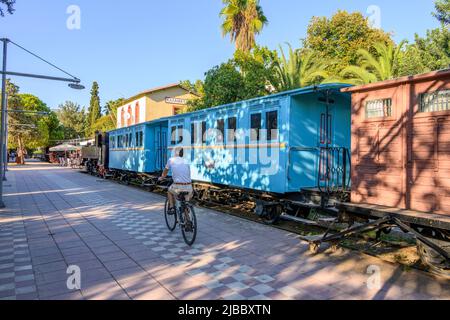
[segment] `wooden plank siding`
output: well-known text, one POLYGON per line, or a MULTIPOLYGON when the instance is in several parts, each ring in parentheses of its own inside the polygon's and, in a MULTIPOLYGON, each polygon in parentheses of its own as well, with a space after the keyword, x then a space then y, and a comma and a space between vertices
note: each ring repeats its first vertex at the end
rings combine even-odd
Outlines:
POLYGON ((417 76, 398 79, 343 90, 352 94, 352 202, 356 204, 368 204, 386 206, 450 216, 450 110, 445 110, 430 112, 420 112, 421 95, 450 89, 450 69, 417 76), (367 116, 366 107, 367 101, 383 100, 392 98, 392 103, 384 117, 372 118, 367 116))

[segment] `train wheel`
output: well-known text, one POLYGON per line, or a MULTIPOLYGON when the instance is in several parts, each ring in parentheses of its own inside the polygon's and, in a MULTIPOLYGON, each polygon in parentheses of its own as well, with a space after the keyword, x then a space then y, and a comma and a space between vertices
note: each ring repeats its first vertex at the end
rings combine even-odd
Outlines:
POLYGON ((278 205, 276 206, 266 207, 265 209, 266 213, 261 217, 264 223, 268 225, 272 225, 278 222, 279 219, 282 213, 282 207, 278 205))
MULTIPOLYGON (((423 263, 428 267, 431 272, 437 275, 445 278, 450 279, 450 261, 448 260, 433 249, 418 239, 417 240, 417 247, 418 253, 423 263)), ((450 243, 444 241, 433 239, 429 239, 444 248, 450 253, 450 243)))

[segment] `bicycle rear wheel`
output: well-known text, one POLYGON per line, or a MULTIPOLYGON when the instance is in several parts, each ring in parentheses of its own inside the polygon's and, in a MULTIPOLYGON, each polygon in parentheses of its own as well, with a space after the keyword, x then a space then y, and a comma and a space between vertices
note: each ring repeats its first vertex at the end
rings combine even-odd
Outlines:
POLYGON ((182 230, 182 234, 186 244, 189 246, 193 245, 196 239, 197 231, 197 224, 196 215, 193 206, 187 204, 185 208, 186 212, 186 214, 181 213, 182 218, 183 220, 183 224, 181 230, 182 230))
POLYGON ((167 226, 170 231, 174 231, 177 223, 176 213, 174 210, 171 214, 169 211, 169 201, 167 198, 165 205, 164 212, 166 224, 167 226))

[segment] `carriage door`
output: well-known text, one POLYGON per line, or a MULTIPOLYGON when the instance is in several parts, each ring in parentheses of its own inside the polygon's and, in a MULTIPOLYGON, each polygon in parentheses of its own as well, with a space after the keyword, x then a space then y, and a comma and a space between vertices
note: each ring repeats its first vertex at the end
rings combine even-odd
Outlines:
POLYGON ((163 127, 158 127, 155 131, 155 141, 156 159, 155 164, 156 162, 156 166, 155 166, 157 171, 162 171, 164 168, 167 162, 167 128, 163 127))
POLYGON ((408 162, 409 170, 408 179, 409 197, 407 205, 410 209, 441 214, 448 214, 450 211, 450 142, 450 89, 441 89, 417 95, 417 99, 413 104, 417 109, 412 119, 412 128, 410 136, 408 155, 408 162))
MULTIPOLYGON (((319 169, 318 184, 319 190, 325 192, 329 192, 332 184, 332 178, 333 154, 332 150, 333 144, 333 119, 332 106, 328 105, 321 108, 319 127, 319 169)), ((318 99, 323 103, 322 98, 318 99)))

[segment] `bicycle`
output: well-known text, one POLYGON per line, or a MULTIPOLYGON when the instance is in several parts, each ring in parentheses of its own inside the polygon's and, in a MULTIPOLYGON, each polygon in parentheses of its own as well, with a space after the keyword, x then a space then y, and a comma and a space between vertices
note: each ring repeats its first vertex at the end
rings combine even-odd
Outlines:
POLYGON ((185 242, 188 246, 192 246, 195 241, 197 233, 197 220, 193 206, 184 198, 190 193, 186 192, 181 192, 176 199, 176 204, 174 210, 169 211, 169 201, 167 198, 165 205, 165 218, 166 224, 169 230, 173 232, 178 224, 180 225, 182 234, 185 242))

